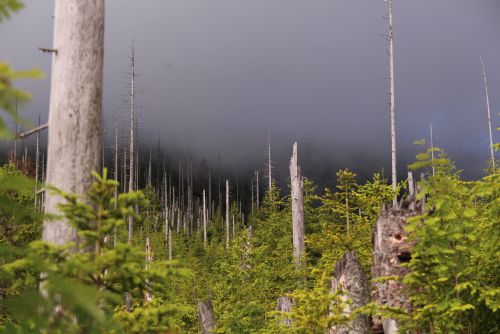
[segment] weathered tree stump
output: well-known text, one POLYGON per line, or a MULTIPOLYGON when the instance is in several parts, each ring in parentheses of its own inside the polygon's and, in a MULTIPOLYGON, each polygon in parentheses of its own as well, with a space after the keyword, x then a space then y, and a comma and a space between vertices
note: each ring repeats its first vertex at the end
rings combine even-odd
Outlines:
MULTIPOLYGON (((365 274, 362 269, 358 259, 354 251, 351 251, 344 254, 342 258, 336 264, 331 282, 332 293, 342 289, 346 293, 343 299, 351 299, 352 303, 343 311, 349 313, 354 309, 358 308, 367 304, 370 298, 370 288, 365 274)), ((364 315, 359 315, 347 325, 334 327, 329 330, 328 334, 364 334, 369 333, 370 325, 370 320, 368 316, 364 315)))
MULTIPOLYGON (((392 208, 384 207, 375 225, 372 241, 373 243, 373 279, 385 276, 391 276, 404 277, 409 271, 409 269, 401 266, 401 263, 409 262, 411 258, 411 250, 415 243, 408 240, 408 234, 405 229, 407 218, 421 214, 422 210, 422 202, 416 199, 412 194, 408 199, 404 199, 392 208)), ((410 310, 411 306, 407 297, 404 293, 402 283, 397 280, 387 280, 380 282, 375 282, 372 284, 374 301, 379 305, 384 306, 397 307, 410 310)), ((397 325, 394 319, 387 319, 375 318, 372 330, 375 333, 397 333, 397 325)))
MULTIPOLYGON (((293 301, 290 297, 286 296, 279 296, 277 300, 276 307, 276 311, 281 312, 290 312, 293 304, 293 301)), ((282 324, 286 326, 291 326, 292 322, 292 320, 288 317, 284 315, 282 315, 279 319, 282 324)))
POLYGON ((213 306, 211 300, 206 300, 208 301, 199 301, 198 304, 199 316, 202 333, 205 334, 213 333, 215 331, 216 325, 216 324, 213 312, 213 306))

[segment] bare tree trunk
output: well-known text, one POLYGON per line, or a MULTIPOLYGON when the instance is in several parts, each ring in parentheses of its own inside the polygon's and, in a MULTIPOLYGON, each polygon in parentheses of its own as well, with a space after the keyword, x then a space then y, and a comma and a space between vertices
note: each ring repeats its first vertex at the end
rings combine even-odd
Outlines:
MULTIPOLYGON (((293 301, 290 297, 286 296, 281 296, 277 298, 276 307, 276 311, 286 313, 291 312, 293 304, 293 301)), ((290 327, 292 324, 292 320, 289 316, 283 315, 279 315, 280 322, 285 326, 290 327)))
POLYGON ((205 190, 203 190, 203 237, 204 245, 206 248, 207 244, 207 214, 206 201, 206 197, 205 190))
MULTIPOLYGON (((104 2, 85 0, 55 0, 53 48, 58 52, 53 54, 49 124, 47 179, 48 183, 66 192, 81 194, 86 193, 91 187, 93 180, 91 172, 100 168, 102 139, 101 118, 102 99, 104 32, 104 2)), ((57 244, 63 244, 76 240, 76 232, 63 220, 44 222, 43 240, 57 244)), ((45 209, 47 213, 56 213, 61 197, 48 193, 46 198, 45 209)))
MULTIPOLYGON (((152 260, 151 249, 150 241, 149 237, 146 237, 146 270, 150 269, 149 268, 149 265, 152 260)), ((146 286, 145 301, 148 302, 152 300, 153 298, 153 296, 150 290, 150 282, 146 281, 146 286)))
POLYGON ((484 62, 482 57, 480 57, 482 68, 482 72, 484 84, 487 113, 488 120, 489 134, 490 154, 490 158, 492 162, 492 166, 495 170, 496 166, 496 165, 494 153, 493 142, 492 127, 491 116, 490 103, 488 89, 488 85, 485 66, 484 62))
MULTIPOLYGON (((36 142, 35 163, 35 193, 34 200, 35 210, 39 211, 38 210, 38 191, 39 171, 39 145, 40 137, 39 132, 37 132, 36 137, 36 142)), ((40 126, 40 114, 38 117, 38 123, 40 126)))
MULTIPOLYGON (((397 187, 397 175, 396 152, 396 130, 395 107, 395 91, 394 68, 394 55, 393 32, 392 2, 392 0, 386 0, 387 6, 388 33, 389 49, 389 68, 390 90, 389 94, 390 96, 390 103, 389 101, 391 124, 391 160, 392 182, 392 187, 395 191, 397 187)), ((397 200, 395 197, 395 201, 397 200)))
POLYGON ((293 146, 293 150, 290 165, 291 190, 292 208, 292 221, 293 243, 294 252, 293 252, 295 263, 297 269, 301 268, 302 261, 305 254, 304 233, 304 211, 303 182, 300 167, 298 164, 297 147, 296 141, 293 146))
POLYGON ((209 182, 208 189, 209 187, 208 198, 208 210, 209 210, 208 214, 208 218, 211 219, 212 219, 212 217, 213 213, 211 209, 212 197, 212 189, 211 170, 209 167, 209 172, 208 179, 209 177, 209 182))
POLYGON ((256 200, 257 210, 259 209, 260 205, 259 188, 259 171, 256 171, 256 200))
POLYGON ((209 300, 205 301, 199 301, 198 304, 199 316, 202 333, 205 334, 214 333, 216 326, 215 320, 214 318, 212 302, 209 300))
MULTIPOLYGON (((131 81, 130 98, 130 136, 129 159, 129 186, 128 191, 133 193, 135 184, 135 170, 136 172, 135 163, 135 122, 136 120, 135 109, 135 50, 134 41, 132 41, 130 58, 131 64, 131 73, 130 77, 131 81)), ((133 232, 133 217, 129 215, 128 220, 128 242, 132 242, 133 232)))
POLYGON ((229 225, 229 180, 226 180, 226 212, 225 216, 226 230, 226 248, 229 248, 229 238, 230 240, 229 232, 230 234, 229 225))
POLYGON ((431 154, 431 160, 432 174, 435 175, 434 154, 434 149, 433 136, 433 132, 432 123, 430 123, 430 136, 431 154))
POLYGON ((271 150, 271 135, 269 131, 268 138, 268 160, 267 164, 268 180, 268 191, 270 192, 272 188, 272 169, 271 150))
POLYGON ((148 173, 147 180, 147 184, 148 186, 152 186, 152 151, 151 146, 150 144, 149 156, 148 173))

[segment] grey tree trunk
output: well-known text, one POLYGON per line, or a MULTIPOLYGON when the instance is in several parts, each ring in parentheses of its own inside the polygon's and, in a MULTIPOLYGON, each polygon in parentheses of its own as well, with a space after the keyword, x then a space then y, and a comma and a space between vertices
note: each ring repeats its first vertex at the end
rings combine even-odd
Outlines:
MULTIPOLYGON (((104 1, 92 0, 55 0, 53 48, 58 51, 53 54, 50 104, 48 146, 47 179, 48 183, 64 191, 80 194, 86 193, 91 187, 93 180, 91 172, 99 170, 101 157, 102 135, 101 121, 104 37, 104 1)), ((52 221, 44 221, 43 240, 57 244, 63 244, 76 240, 76 232, 63 219, 52 221)), ((47 193, 45 207, 46 213, 57 213, 57 206, 61 201, 61 197, 47 193)))
POLYGON ((226 212, 225 216, 226 230, 226 248, 229 248, 230 233, 229 222, 229 180, 226 180, 226 212))
POLYGON ((204 245, 206 248, 207 244, 207 214, 206 201, 206 197, 205 190, 203 190, 203 237, 204 245))
POLYGON ((259 188, 259 171, 256 171, 256 200, 257 210, 259 209, 260 205, 259 188))
MULTIPOLYGON (((290 297, 286 296, 281 296, 277 298, 276 307, 276 311, 280 312, 284 312, 286 313, 291 312, 293 304, 293 301, 290 297)), ((288 326, 288 327, 292 325, 292 319, 289 317, 285 315, 279 315, 279 320, 283 325, 288 326)))
MULTIPOLYGON (((38 210, 38 191, 39 171, 39 146, 40 136, 38 131, 36 134, 36 141, 35 162, 35 189, 34 200, 35 210, 39 211, 38 210)), ((39 114, 38 121, 39 126, 40 124, 40 116, 39 114)))
POLYGON ((300 167, 298 164, 297 147, 296 141, 293 145, 293 150, 290 162, 291 193, 292 207, 292 225, 294 257, 295 265, 298 270, 301 267, 302 261, 305 254, 304 233, 304 207, 303 184, 300 167))
MULTIPOLYGON (((367 304, 370 300, 370 288, 366 277, 362 269, 358 259, 354 251, 351 251, 344 254, 342 258, 338 262, 335 267, 333 274, 334 277, 331 282, 331 288, 333 293, 340 289, 345 292, 344 299, 349 299, 353 302, 343 311, 349 314, 354 310, 367 304)), ((369 333, 370 329, 370 320, 368 316, 364 315, 359 315, 348 324, 336 327, 329 330, 329 334, 362 334, 369 333)))
POLYGON ((486 105, 488 122, 489 134, 490 154, 490 158, 492 162, 492 167, 496 169, 495 155, 494 157, 493 139, 492 128, 491 115, 490 104, 488 88, 488 83, 486 73, 485 65, 482 57, 480 57, 482 68, 482 73, 484 84, 485 93, 486 105))
MULTIPOLYGON (((130 136, 129 159, 129 184, 128 191, 133 193, 135 185, 135 170, 136 172, 135 163, 135 122, 136 120, 135 109, 135 52, 134 41, 132 41, 130 58, 131 64, 131 71, 130 78, 131 82, 130 93, 130 136)), ((128 220, 128 242, 132 242, 133 232, 133 217, 129 215, 128 220)))
POLYGON ((433 136, 433 132, 432 123, 430 123, 430 136, 431 154, 431 160, 432 174, 435 175, 434 154, 434 147, 433 136))
POLYGON ((267 164, 268 180, 268 191, 270 192, 272 188, 272 169, 271 150, 271 135, 269 132, 268 137, 268 160, 267 164))
POLYGON ((200 323, 202 332, 204 334, 214 333, 214 332, 216 328, 216 323, 214 318, 212 302, 209 300, 205 301, 199 301, 198 303, 198 307, 200 323))
POLYGON ((390 90, 389 94, 390 98, 389 107, 390 107, 391 129, 391 160, 392 182, 392 187, 395 191, 397 187, 397 176, 396 153, 396 133, 395 98, 395 91, 394 68, 394 54, 393 31, 392 0, 386 0, 387 6, 388 33, 389 49, 389 70, 390 90))
MULTIPOLYGON (((152 255, 150 241, 149 237, 146 237, 146 270, 150 269, 149 268, 149 265, 152 260, 152 255)), ((148 302, 152 300, 153 298, 153 296, 150 290, 151 289, 150 282, 148 281, 146 281, 146 286, 145 301, 148 302)))
MULTIPOLYGON (((405 229, 407 219, 421 213, 423 209, 423 200, 417 200, 414 196, 407 199, 403 199, 400 204, 390 209, 384 206, 374 228, 372 240, 373 244, 373 273, 372 271, 373 282, 374 300, 378 305, 392 307, 399 307, 410 311, 410 301, 405 295, 402 284, 400 280, 387 280, 382 282, 378 282, 374 279, 385 276, 391 276, 402 277, 409 272, 409 268, 401 266, 401 263, 408 262, 411 258, 411 251, 415 242, 408 239, 408 234, 405 229)), ((384 333, 396 333, 397 327, 393 319, 388 319, 374 318, 374 332, 384 329, 384 333)))

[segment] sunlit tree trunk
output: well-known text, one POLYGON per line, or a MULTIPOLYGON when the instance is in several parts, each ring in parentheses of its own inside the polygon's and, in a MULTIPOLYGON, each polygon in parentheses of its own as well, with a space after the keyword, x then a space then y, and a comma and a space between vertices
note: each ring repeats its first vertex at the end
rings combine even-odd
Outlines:
MULTIPOLYGON (((101 115, 103 71, 104 29, 104 0, 55 0, 53 48, 58 51, 53 53, 49 122, 47 176, 47 183, 64 191, 82 194, 90 190, 93 180, 91 172, 100 168, 102 138, 101 115)), ((76 232, 63 219, 44 222, 43 240, 59 244, 63 244, 76 239, 76 232)), ((55 213, 62 198, 48 192, 46 197, 45 208, 47 213, 55 213)))

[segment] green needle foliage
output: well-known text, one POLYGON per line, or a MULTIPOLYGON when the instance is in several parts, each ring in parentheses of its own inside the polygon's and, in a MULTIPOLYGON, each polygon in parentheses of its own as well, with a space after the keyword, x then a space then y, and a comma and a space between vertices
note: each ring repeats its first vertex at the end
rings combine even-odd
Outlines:
POLYGON ((2 332, 63 333, 100 333, 104 332, 127 333, 162 333, 176 327, 175 318, 190 310, 170 303, 164 292, 165 287, 163 283, 173 276, 190 277, 189 272, 165 261, 156 261, 146 269, 145 253, 129 244, 118 241, 114 244, 111 240, 114 231, 123 227, 128 216, 133 214, 135 221, 141 221, 141 216, 135 213, 135 207, 146 204, 144 195, 139 191, 119 195, 116 201, 113 196, 117 181, 107 179, 106 169, 101 177, 94 172, 95 181, 90 192, 83 197, 52 189, 66 200, 59 208, 65 220, 73 226, 77 232, 79 242, 62 246, 55 246, 42 241, 35 241, 29 244, 15 260, 3 264, 0 268, 2 284, 13 286, 8 297, 0 301, 2 316, 6 320, 1 328, 2 332), (124 297, 127 293, 132 298, 132 311, 127 313, 124 308, 124 297), (145 300, 146 291, 153 295, 153 301, 149 302, 145 300))

